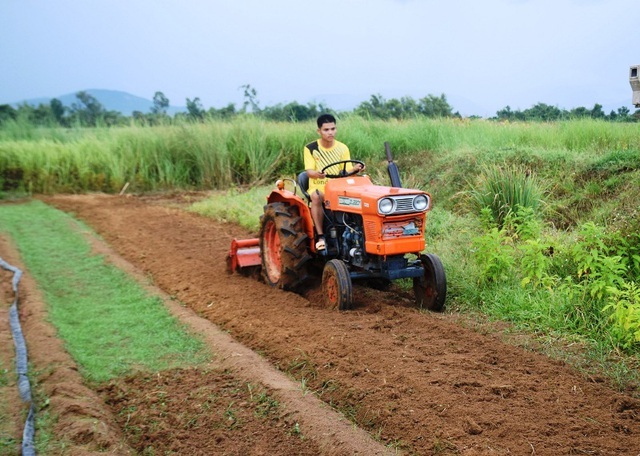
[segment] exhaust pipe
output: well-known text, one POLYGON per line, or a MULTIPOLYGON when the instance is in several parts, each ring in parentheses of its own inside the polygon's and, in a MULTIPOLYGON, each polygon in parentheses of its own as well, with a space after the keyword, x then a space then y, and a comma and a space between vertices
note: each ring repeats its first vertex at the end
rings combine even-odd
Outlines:
POLYGON ((388 142, 384 142, 385 151, 388 162, 388 166, 387 167, 391 182, 391 187, 402 188, 401 180, 399 175, 399 171, 396 164, 393 161, 390 147, 388 142))

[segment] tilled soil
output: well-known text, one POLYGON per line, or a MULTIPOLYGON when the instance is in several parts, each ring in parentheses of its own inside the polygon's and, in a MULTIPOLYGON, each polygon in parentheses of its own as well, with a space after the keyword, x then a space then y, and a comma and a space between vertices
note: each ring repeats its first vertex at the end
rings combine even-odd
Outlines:
MULTIPOLYGON (((310 288, 303 296, 273 289, 251 277, 227 274, 225 261, 232 239, 252 236, 237 227, 186 212, 159 199, 96 195, 51 197, 44 201, 78 217, 99 233, 109 245, 169 295, 261 355, 274 366, 295 378, 309 396, 311 391, 324 402, 337 409, 389 449, 400 449, 407 454, 518 455, 640 455, 640 401, 610 388, 602 378, 586 377, 559 361, 503 342, 499 332, 479 331, 460 323, 454 314, 421 313, 412 307, 411 297, 397 290, 385 292, 357 286, 354 311, 342 312, 323 308, 319 287, 310 288)), ((114 435, 123 434, 127 445, 141 451, 140 441, 152 439, 160 451, 187 454, 304 454, 333 452, 314 436, 304 439, 291 432, 292 421, 281 415, 263 422, 265 435, 282 440, 282 451, 275 452, 260 443, 232 452, 229 445, 218 452, 207 446, 198 446, 199 440, 221 444, 243 434, 242 426, 205 432, 199 421, 192 431, 180 416, 195 395, 198 404, 209 387, 212 391, 237 391, 234 374, 213 369, 209 372, 171 372, 117 382, 99 392, 117 427, 114 435), (176 400, 159 402, 151 392, 160 390, 176 400), (201 448, 189 453, 185 448, 201 448)), ((247 440, 260 434, 260 429, 248 428, 247 440)), ((252 401, 244 397, 235 403, 252 401)))

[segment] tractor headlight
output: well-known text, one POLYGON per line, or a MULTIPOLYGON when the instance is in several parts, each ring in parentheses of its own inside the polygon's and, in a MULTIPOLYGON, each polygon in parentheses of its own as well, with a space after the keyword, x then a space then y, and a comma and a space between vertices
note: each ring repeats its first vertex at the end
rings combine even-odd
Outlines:
POLYGON ((428 209, 430 201, 427 195, 419 195, 414 198, 413 203, 414 208, 418 211, 424 211, 428 209))
POLYGON ((379 213, 384 214, 389 214, 394 211, 395 201, 390 198, 383 198, 378 201, 378 209, 379 213))

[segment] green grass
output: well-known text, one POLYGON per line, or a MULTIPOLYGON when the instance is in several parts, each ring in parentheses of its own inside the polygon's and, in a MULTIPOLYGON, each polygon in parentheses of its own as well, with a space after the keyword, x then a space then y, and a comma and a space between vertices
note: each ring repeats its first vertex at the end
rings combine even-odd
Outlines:
MULTIPOLYGON (((0 191, 19 189, 26 192, 47 193, 94 191, 118 192, 127 181, 131 191, 181 189, 225 189, 235 186, 263 184, 283 175, 293 176, 302 169, 302 146, 317 137, 314 122, 288 123, 270 122, 248 116, 241 116, 232 121, 213 121, 156 126, 80 129, 44 128, 8 123, 0 130, 0 191)), ((423 186, 435 180, 441 183, 442 193, 446 197, 454 194, 480 171, 478 167, 501 164, 528 167, 541 176, 560 177, 563 162, 579 168, 591 166, 627 168, 634 165, 640 146, 639 124, 618 123, 590 120, 580 120, 552 123, 499 123, 485 120, 431 119, 415 119, 403 121, 371 121, 349 114, 338 120, 339 138, 350 146, 352 157, 366 161, 371 170, 384 166, 384 142, 388 141, 405 177, 416 176, 416 183, 423 186), (450 170, 451 162, 458 165, 450 170)))
POLYGON ((84 377, 91 381, 100 382, 138 370, 157 370, 203 362, 209 357, 202 342, 192 335, 171 316, 159 298, 150 295, 122 271, 105 262, 104 257, 94 254, 74 221, 69 216, 38 201, 25 204, 0 205, 0 231, 8 233, 17 245, 26 267, 43 292, 51 321, 66 344, 66 348, 78 364, 84 377))
POLYGON ((236 188, 225 191, 219 191, 214 193, 211 197, 193 204, 189 208, 189 210, 225 222, 235 223, 248 229, 253 232, 257 232, 259 228, 259 218, 267 201, 266 198, 275 185, 265 185, 244 190, 236 188))

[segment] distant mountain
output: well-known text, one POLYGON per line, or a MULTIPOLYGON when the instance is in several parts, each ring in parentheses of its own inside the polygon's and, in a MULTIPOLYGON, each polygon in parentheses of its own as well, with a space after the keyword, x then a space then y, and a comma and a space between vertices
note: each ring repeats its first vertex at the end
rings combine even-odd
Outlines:
MULTIPOLYGON (((120 91, 97 89, 89 89, 84 91, 95 98, 107 111, 117 111, 126 116, 131 116, 134 111, 138 111, 144 113, 149 113, 154 103, 150 100, 120 91)), ((48 98, 45 97, 26 100, 10 104, 14 106, 26 103, 27 105, 37 106, 41 104, 49 104, 52 98, 56 98, 61 101, 64 106, 69 107, 75 103, 79 103, 75 93, 48 98)), ((174 107, 170 106, 167 110, 168 115, 173 115, 178 112, 186 112, 186 107, 174 107)))

